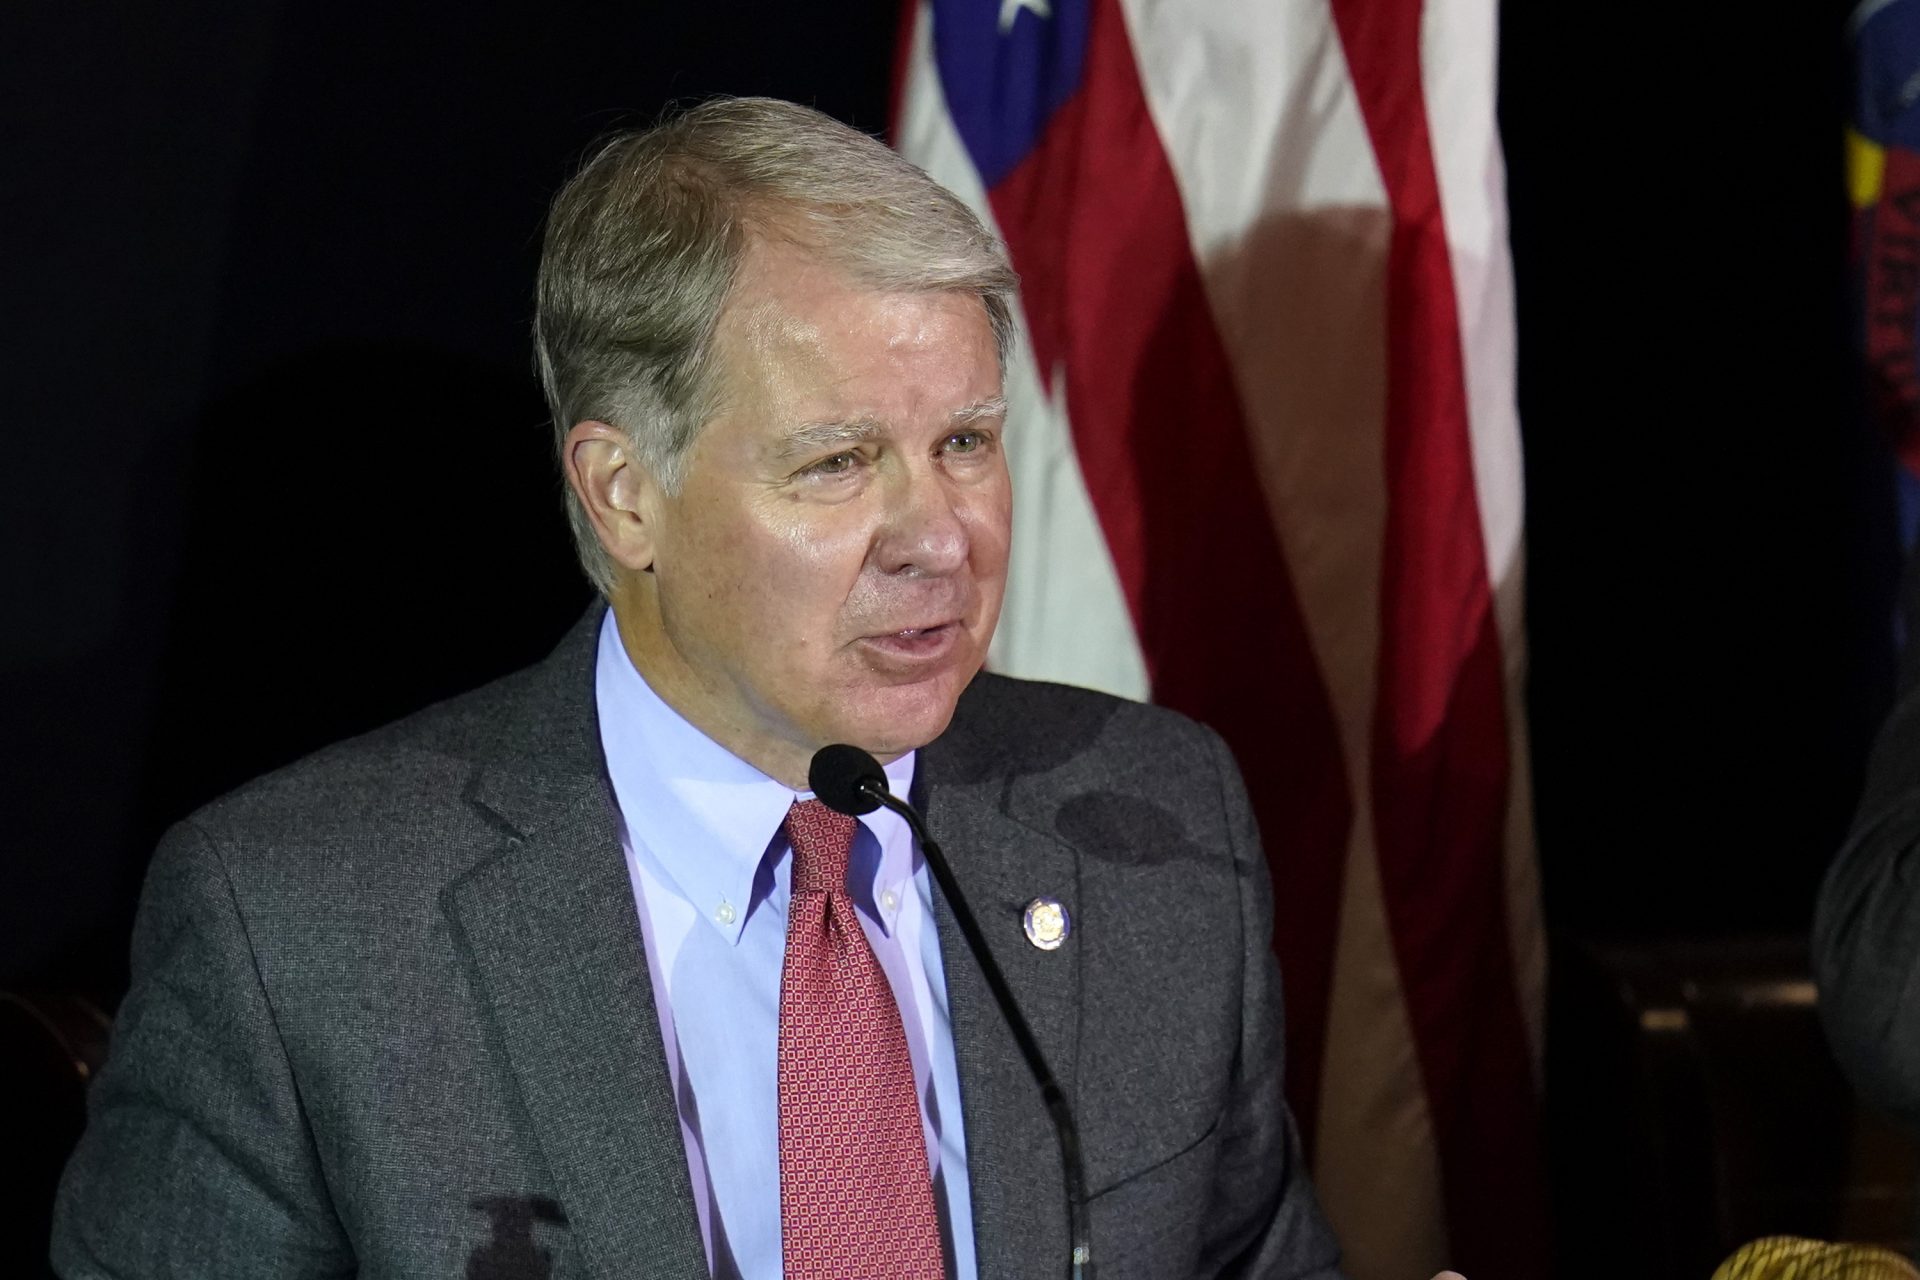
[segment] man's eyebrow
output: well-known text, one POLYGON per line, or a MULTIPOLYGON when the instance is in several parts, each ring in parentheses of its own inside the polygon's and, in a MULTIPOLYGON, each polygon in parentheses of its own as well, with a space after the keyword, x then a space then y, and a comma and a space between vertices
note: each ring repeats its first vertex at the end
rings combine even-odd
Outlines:
POLYGON ((845 420, 804 423, 785 433, 778 446, 781 457, 801 456, 827 449, 860 444, 879 436, 883 429, 878 421, 869 417, 845 420))
MULTIPOLYGON (((884 433, 884 426, 874 418, 855 418, 851 419, 803 423, 783 434, 777 450, 781 457, 793 457, 866 443, 884 433)), ((948 418, 949 425, 959 427, 989 418, 1003 418, 1007 412, 1007 402, 1003 396, 995 396, 974 402, 953 411, 948 418)))
POLYGON ((988 418, 1004 418, 1008 410, 1007 402, 1003 396, 996 396, 978 401, 954 411, 949 418, 950 425, 960 426, 988 418))

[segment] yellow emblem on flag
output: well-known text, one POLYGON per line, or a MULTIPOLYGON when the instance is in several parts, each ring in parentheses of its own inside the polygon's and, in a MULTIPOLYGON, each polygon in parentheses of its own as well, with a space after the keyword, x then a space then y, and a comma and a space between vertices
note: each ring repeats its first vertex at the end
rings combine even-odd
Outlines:
POLYGON ((1854 129, 1848 128, 1846 132, 1846 169, 1850 200, 1855 210, 1863 210, 1877 204, 1882 189, 1885 166, 1885 149, 1854 129))

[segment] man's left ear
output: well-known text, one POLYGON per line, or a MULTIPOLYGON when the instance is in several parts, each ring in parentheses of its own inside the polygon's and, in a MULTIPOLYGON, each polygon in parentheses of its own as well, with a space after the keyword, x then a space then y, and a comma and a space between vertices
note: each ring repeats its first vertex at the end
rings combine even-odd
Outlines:
POLYGON ((589 419, 571 427, 561 454, 567 482, 587 514, 605 551, 616 563, 635 573, 651 569, 655 557, 659 490, 654 478, 635 455, 627 434, 617 426, 589 419))

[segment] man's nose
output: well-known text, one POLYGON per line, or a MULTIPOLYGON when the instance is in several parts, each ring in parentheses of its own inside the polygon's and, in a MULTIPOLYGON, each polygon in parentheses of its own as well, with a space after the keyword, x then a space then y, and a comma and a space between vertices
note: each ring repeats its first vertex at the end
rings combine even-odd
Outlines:
POLYGON ((876 548, 881 568, 888 572, 937 576, 954 573, 967 562, 970 540, 964 516, 964 498, 933 464, 906 469, 890 487, 886 519, 876 548))

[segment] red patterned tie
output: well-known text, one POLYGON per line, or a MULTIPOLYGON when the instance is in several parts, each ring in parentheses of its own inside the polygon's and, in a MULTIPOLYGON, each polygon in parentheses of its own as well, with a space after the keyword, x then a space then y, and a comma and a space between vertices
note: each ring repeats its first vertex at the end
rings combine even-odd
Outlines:
POLYGON ((792 888, 780 1005, 778 1074, 781 1213, 785 1280, 940 1280, 945 1271, 911 1059, 891 985, 872 951, 845 883, 856 820, 811 799, 793 804, 784 827, 793 847, 792 888))

